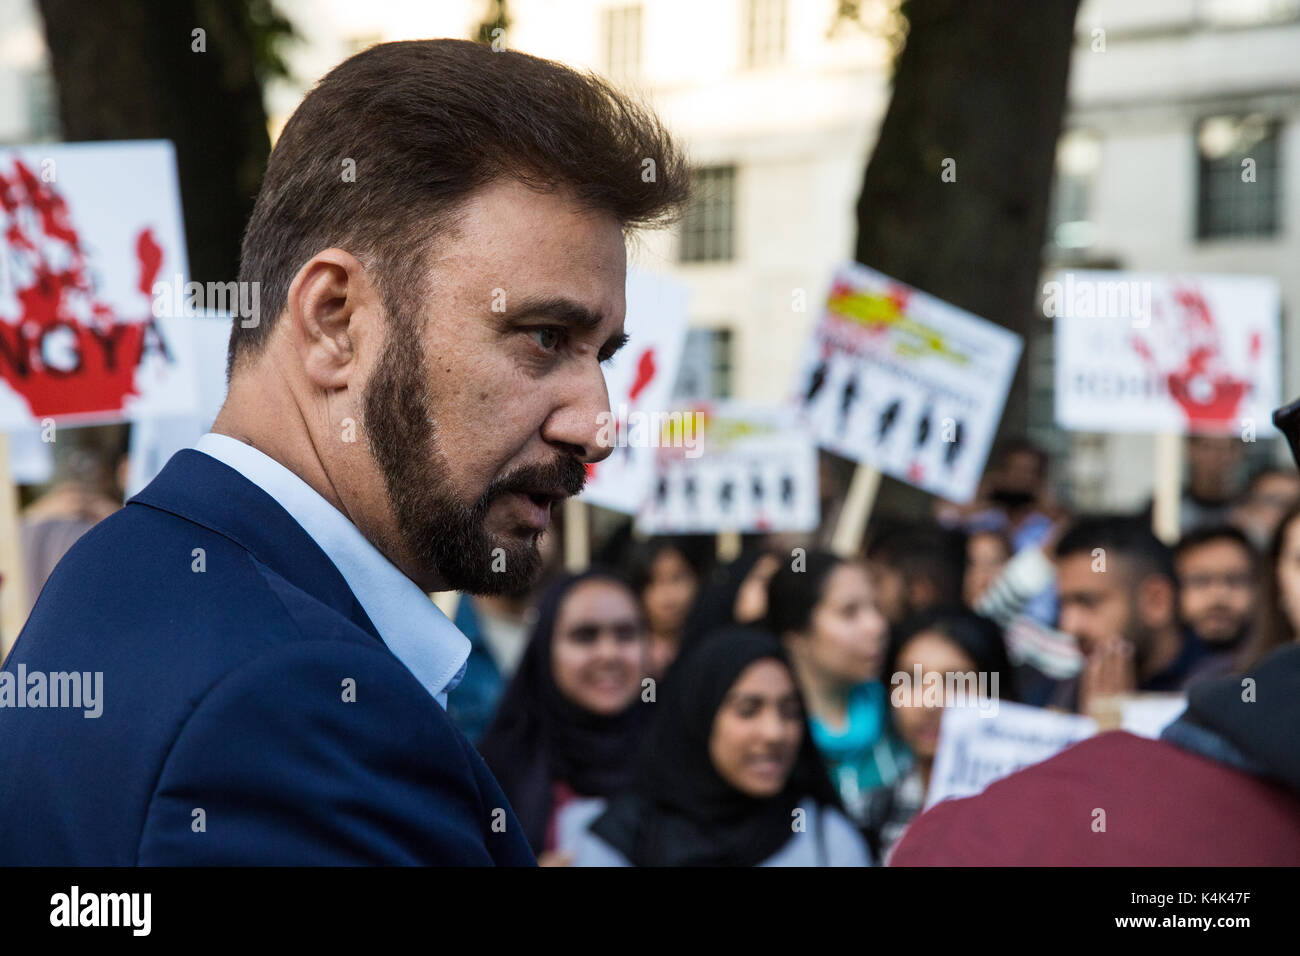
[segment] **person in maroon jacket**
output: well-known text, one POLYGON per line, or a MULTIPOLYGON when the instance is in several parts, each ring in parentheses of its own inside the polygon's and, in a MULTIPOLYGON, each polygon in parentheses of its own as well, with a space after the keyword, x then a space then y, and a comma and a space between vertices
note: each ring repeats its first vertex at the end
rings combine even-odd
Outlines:
POLYGON ((978 796, 941 802, 914 821, 890 858, 891 866, 962 865, 1001 866, 1163 866, 1300 865, 1300 643, 1275 650, 1244 675, 1207 681, 1190 689, 1187 711, 1155 740, 1112 731, 1078 743, 1050 759, 995 782, 978 796))

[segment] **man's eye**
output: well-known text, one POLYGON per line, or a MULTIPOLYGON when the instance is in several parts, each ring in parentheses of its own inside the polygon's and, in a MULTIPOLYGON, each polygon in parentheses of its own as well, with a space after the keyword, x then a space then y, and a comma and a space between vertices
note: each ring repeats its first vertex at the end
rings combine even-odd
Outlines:
POLYGON ((533 336, 540 346, 545 350, 550 351, 560 344, 561 334, 559 330, 549 327, 543 327, 529 330, 529 334, 533 336))

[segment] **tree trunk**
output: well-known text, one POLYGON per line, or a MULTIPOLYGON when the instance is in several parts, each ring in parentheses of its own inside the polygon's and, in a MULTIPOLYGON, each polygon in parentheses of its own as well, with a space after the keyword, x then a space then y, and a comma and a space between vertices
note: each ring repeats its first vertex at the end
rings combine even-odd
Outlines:
MULTIPOLYGON (((898 62, 892 98, 865 176, 857 210, 856 260, 1016 332, 1028 340, 1037 307, 1037 292, 1057 141, 1063 119, 1078 0, 910 0, 902 6, 910 28, 898 62), (951 168, 955 181, 945 181, 944 168, 951 168)), ((999 435, 1024 435, 1027 422, 1027 364, 1022 354, 999 435)), ((924 504, 892 481, 882 488, 880 501, 911 511, 924 504)))
POLYGON ((58 91, 62 138, 69 141, 160 138, 171 140, 176 146, 191 274, 196 281, 227 281, 236 279, 241 235, 251 209, 270 148, 257 61, 267 35, 256 26, 246 4, 197 0, 38 0, 58 91), (195 29, 203 29, 205 52, 195 52, 195 29))

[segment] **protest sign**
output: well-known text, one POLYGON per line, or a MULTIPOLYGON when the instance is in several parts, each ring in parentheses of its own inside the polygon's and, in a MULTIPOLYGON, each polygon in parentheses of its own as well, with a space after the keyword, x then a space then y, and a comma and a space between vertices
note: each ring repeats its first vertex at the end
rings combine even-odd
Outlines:
POLYGON ((1280 374, 1279 290, 1275 281, 1267 277, 1076 271, 1057 274, 1044 288, 1044 312, 1055 320, 1055 373, 1056 421, 1064 428, 1088 431, 1239 435, 1246 440, 1272 435, 1271 410, 1281 403, 1280 374))
POLYGON ((663 436, 687 332, 688 290, 683 284, 630 269, 627 279, 625 327, 629 342, 604 369, 611 410, 601 421, 598 441, 613 450, 604 461, 588 466, 588 482, 579 500, 631 515, 637 514, 649 493, 655 472, 658 443, 663 436))
POLYGON ((1124 696, 1120 703, 1120 729, 1141 736, 1157 739, 1166 727, 1180 717, 1186 709, 1187 699, 1185 694, 1159 693, 1142 693, 1124 696))
POLYGON ((128 498, 142 490, 177 451, 190 447, 210 429, 226 397, 226 361, 232 316, 209 313, 189 320, 188 334, 179 346, 190 350, 197 392, 196 405, 191 414, 142 419, 132 423, 125 491, 128 498))
POLYGON ((973 706, 951 706, 944 709, 926 808, 946 798, 970 796, 980 792, 991 783, 1024 767, 1047 759, 1072 744, 1097 732, 1097 723, 1089 717, 1062 713, 998 700, 996 710, 973 706))
POLYGON ((54 443, 48 439, 52 436, 49 430, 35 428, 19 429, 8 432, 10 480, 17 485, 45 484, 54 477, 54 443))
POLYGON ((795 391, 795 400, 818 445, 953 502, 966 503, 974 496, 998 424, 1022 345, 1018 335, 855 262, 837 269, 825 309, 806 348, 795 391))
POLYGON ((24 429, 48 423, 89 425, 192 411, 195 399, 192 370, 177 340, 186 330, 174 307, 188 271, 174 156, 170 142, 134 142, 19 146, 0 149, 0 212, 6 249, 0 274, 0 430, 24 429))
POLYGON ((807 531, 816 528, 819 518, 819 490, 816 448, 806 433, 798 429, 795 413, 790 408, 762 406, 734 401, 696 403, 681 409, 680 425, 668 425, 693 432, 690 442, 665 435, 658 452, 657 468, 651 493, 636 522, 638 530, 646 534, 679 534, 729 532, 807 531))

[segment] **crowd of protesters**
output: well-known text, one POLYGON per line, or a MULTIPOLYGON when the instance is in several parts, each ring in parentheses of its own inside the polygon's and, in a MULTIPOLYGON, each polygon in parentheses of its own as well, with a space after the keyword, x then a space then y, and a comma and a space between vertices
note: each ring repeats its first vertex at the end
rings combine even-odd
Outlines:
MULTIPOLYGON (((1291 468, 1267 467, 1235 486, 1242 463, 1234 439, 1191 438, 1180 540, 1169 547, 1152 533, 1150 508, 1129 514, 1070 514, 1050 498, 1047 455, 1027 442, 1004 446, 993 456, 977 501, 963 508, 939 501, 926 520, 874 520, 857 555, 838 556, 819 546, 826 534, 747 536, 737 558, 719 562, 714 537, 638 537, 628 522, 605 540, 586 571, 562 573, 555 533, 544 536, 549 568, 530 595, 460 596, 450 614, 473 646, 464 676, 448 697, 448 711, 497 777, 542 865, 877 865, 888 862, 927 802, 945 702, 891 693, 891 675, 972 673, 992 677, 998 699, 1083 715, 1114 696, 1154 691, 1189 695, 1189 713, 1164 735, 1190 753, 1281 790, 1243 811, 1258 820, 1300 809, 1300 714, 1292 713, 1300 696, 1300 476, 1291 468), (1278 653, 1290 699, 1251 712, 1280 726, 1216 727, 1211 700, 1226 679, 1253 672, 1278 653)), ((25 515, 24 538, 47 568, 28 567, 34 592, 63 549, 34 547, 68 525, 102 517, 55 505, 76 492, 81 502, 100 486, 80 469, 69 473, 25 515)), ((912 857, 932 852, 930 862, 956 862, 966 825, 940 833, 935 825, 912 857)), ((1299 814, 1286 834, 1263 832, 1259 843, 1300 857, 1299 814)), ((971 848, 965 862, 992 862, 998 848, 971 848)), ((1228 821, 1223 831, 1240 846, 1255 846, 1228 821)))
MULTIPOLYGON (((1300 620, 1300 479, 1292 469, 1268 467, 1236 490, 1226 474, 1241 464, 1221 438, 1190 439, 1190 481, 1184 494, 1182 538, 1172 548, 1152 534, 1150 509, 1127 515, 1071 515, 1048 498, 1048 457, 1027 443, 1004 447, 994 457, 978 502, 962 509, 941 503, 926 521, 873 521, 860 554, 844 558, 818 548, 816 536, 755 535, 733 561, 714 561, 714 538, 636 537, 622 528, 580 575, 552 573, 531 599, 461 598, 454 618, 475 645, 465 682, 450 694, 449 709, 501 782, 541 863, 555 865, 853 865, 885 863, 925 803, 938 743, 943 703, 890 694, 890 674, 994 674, 1000 699, 1086 715, 1106 697, 1145 692, 1177 693, 1251 671, 1275 649, 1294 644, 1300 620)), ((1300 760, 1292 727, 1279 766, 1249 768, 1298 802, 1300 760)), ((1201 753, 1241 768, 1240 747, 1231 755, 1201 753)))

